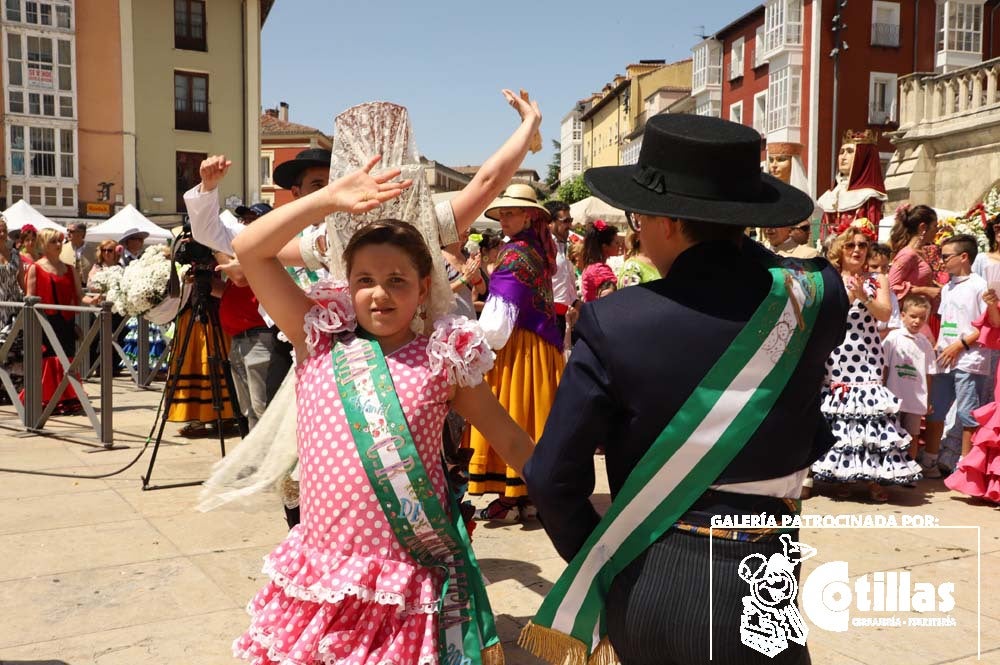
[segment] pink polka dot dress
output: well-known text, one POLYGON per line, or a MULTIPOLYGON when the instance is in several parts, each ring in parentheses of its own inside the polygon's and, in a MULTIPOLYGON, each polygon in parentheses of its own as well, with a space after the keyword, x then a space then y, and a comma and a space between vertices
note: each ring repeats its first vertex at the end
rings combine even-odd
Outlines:
MULTIPOLYGON (((437 570, 420 566, 399 543, 382 511, 362 465, 339 399, 332 368, 331 348, 335 333, 354 328, 350 301, 338 296, 313 308, 305 323, 311 354, 297 366, 297 430, 299 457, 301 522, 265 560, 264 571, 272 580, 250 600, 251 626, 233 645, 234 654, 255 664, 310 665, 318 663, 344 665, 421 665, 438 663, 438 602, 442 576, 437 570)), ((385 358, 419 455, 435 490, 447 507, 447 485, 440 461, 442 429, 453 384, 475 385, 491 366, 493 357, 476 324, 463 318, 442 319, 432 337, 418 336, 385 358)))

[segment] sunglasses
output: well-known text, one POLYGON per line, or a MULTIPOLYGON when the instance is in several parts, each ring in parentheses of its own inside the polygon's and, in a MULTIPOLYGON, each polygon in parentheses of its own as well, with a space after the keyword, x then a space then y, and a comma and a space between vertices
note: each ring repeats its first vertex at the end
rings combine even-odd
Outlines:
POLYGON ((572 217, 565 217, 567 218, 559 219, 557 218, 552 220, 553 222, 560 223, 570 224, 574 221, 572 217))
POLYGON ((109 253, 113 254, 117 251, 113 248, 106 248, 101 250, 102 253, 109 253))
POLYGON ((946 262, 952 258, 959 256, 965 252, 961 253, 941 254, 941 258, 942 262, 946 262))
POLYGON ((844 244, 844 248, 851 250, 856 249, 866 249, 871 245, 866 242, 848 242, 844 244))
POLYGON ((808 224, 804 224, 802 225, 793 227, 793 230, 796 230, 806 232, 811 232, 811 226, 808 224))
POLYGON ((625 215, 627 223, 631 230, 637 233, 640 232, 641 226, 641 222, 638 216, 640 214, 630 211, 625 211, 625 215))

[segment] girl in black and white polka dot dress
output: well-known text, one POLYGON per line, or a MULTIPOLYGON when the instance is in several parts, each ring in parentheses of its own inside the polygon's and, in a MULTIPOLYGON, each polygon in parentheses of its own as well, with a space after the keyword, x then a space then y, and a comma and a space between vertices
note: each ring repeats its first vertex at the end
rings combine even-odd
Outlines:
MULTIPOLYGON (((870 230, 862 227, 852 227, 835 239, 830 252, 830 261, 839 267, 852 304, 848 316, 848 329, 843 343, 833 351, 826 364, 827 372, 822 395, 822 410, 830 424, 837 443, 811 467, 815 476, 823 480, 839 483, 867 482, 871 499, 878 501, 889 500, 884 485, 907 485, 920 478, 920 467, 906 455, 910 437, 900 425, 898 419, 899 400, 883 385, 884 357, 876 322, 888 319, 891 309, 886 275, 867 273, 867 250, 871 243, 870 230)), ((842 497, 849 497, 850 487, 845 484, 837 494, 842 497)))

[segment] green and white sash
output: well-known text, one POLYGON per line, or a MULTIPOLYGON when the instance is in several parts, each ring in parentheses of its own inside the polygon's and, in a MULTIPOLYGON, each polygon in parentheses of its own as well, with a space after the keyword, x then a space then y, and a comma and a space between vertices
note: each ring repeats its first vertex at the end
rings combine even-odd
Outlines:
POLYGON ((399 541, 420 565, 443 569, 446 579, 440 592, 439 619, 439 662, 443 665, 502 665, 504 658, 482 577, 454 496, 450 498, 450 517, 438 497, 419 456, 397 395, 382 351, 376 342, 357 337, 335 343, 332 353, 335 378, 346 415, 366 473, 389 523, 399 541))
POLYGON ((824 295, 820 272, 773 267, 771 291, 724 354, 716 362, 635 467, 602 520, 548 594, 535 617, 522 632, 519 644, 547 662, 574 665, 616 663, 617 659, 606 637, 605 598, 614 578, 672 526, 714 482, 745 445, 767 415, 793 373, 811 333, 824 295))

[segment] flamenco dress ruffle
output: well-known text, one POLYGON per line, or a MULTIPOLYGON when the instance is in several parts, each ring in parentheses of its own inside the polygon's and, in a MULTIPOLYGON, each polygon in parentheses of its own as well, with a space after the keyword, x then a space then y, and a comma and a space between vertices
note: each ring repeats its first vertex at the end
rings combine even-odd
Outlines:
POLYGON ((887 485, 895 484, 900 485, 911 483, 921 478, 920 466, 907 455, 910 436, 902 430, 897 419, 899 401, 883 384, 872 382, 860 383, 834 383, 823 388, 821 409, 831 426, 836 442, 832 448, 812 466, 815 477, 831 482, 872 481, 887 485))
POLYGON ((945 479, 945 485, 951 489, 973 497, 981 498, 1000 504, 1000 412, 995 401, 974 410, 973 415, 980 426, 973 437, 970 452, 962 458, 955 471, 945 479))
POLYGON ((265 559, 264 571, 272 581, 255 595, 246 608, 252 619, 249 630, 233 643, 233 654, 254 664, 309 665, 316 663, 344 665, 396 665, 404 662, 425 665, 437 664, 437 590, 441 585, 436 572, 411 563, 372 556, 338 554, 327 545, 314 546, 309 543, 306 530, 300 525, 292 529, 287 539, 265 559), (405 661, 398 660, 399 653, 409 654, 405 661))

